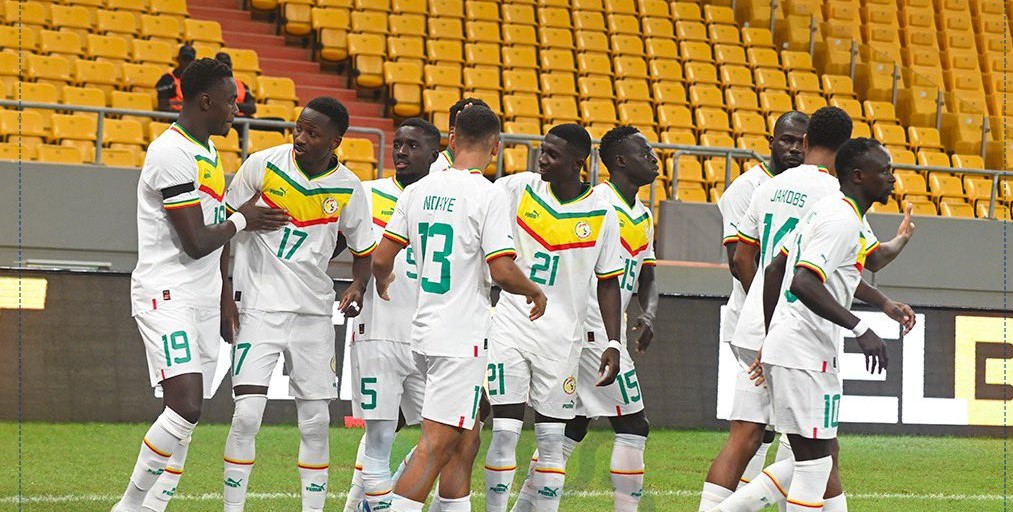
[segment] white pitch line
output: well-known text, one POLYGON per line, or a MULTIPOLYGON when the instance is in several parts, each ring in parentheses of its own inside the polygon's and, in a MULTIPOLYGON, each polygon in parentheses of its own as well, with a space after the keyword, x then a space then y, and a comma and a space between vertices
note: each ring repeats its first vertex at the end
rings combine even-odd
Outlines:
MULTIPOLYGON (((978 494, 974 495, 933 493, 929 494, 872 493, 854 493, 847 496, 852 499, 960 501, 997 501, 1005 499, 1002 495, 988 494, 978 494)), ((53 503, 114 502, 121 496, 110 494, 90 494, 72 495, 30 495, 21 497, 20 503, 53 503)), ((296 493, 264 493, 252 492, 247 495, 247 500, 294 500, 301 499, 301 495, 296 493)), ((653 491, 649 490, 644 492, 644 496, 683 497, 699 497, 699 491, 683 490, 671 490, 653 491)), ((222 494, 204 493, 202 494, 181 494, 173 498, 173 500, 202 502, 222 500, 222 494)), ((603 498, 613 496, 611 491, 597 490, 566 491, 564 497, 594 497, 603 498)), ((0 504, 14 504, 19 502, 17 495, 0 496, 0 504)), ((329 499, 344 499, 348 493, 328 493, 329 499)), ((477 499, 483 497, 484 493, 476 492, 471 495, 477 499)))

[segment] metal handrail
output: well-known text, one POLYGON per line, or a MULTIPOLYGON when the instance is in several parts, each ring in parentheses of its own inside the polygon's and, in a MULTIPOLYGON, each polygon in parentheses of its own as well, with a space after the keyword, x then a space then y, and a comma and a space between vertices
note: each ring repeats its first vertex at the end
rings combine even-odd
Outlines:
MULTIPOLYGON (((101 165, 102 148, 104 140, 104 122, 107 115, 122 115, 174 120, 178 117, 178 113, 73 105, 18 101, 14 100, 0 100, 0 106, 20 109, 37 109, 76 112, 98 113, 96 140, 95 165, 101 165)), ((245 159, 248 155, 249 131, 251 126, 271 128, 293 129, 296 123, 263 119, 236 117, 232 124, 241 126, 241 159, 245 159)), ((373 128, 349 127, 347 132, 367 134, 375 136, 378 140, 374 148, 377 154, 377 179, 381 175, 384 162, 385 135, 383 131, 373 128)))

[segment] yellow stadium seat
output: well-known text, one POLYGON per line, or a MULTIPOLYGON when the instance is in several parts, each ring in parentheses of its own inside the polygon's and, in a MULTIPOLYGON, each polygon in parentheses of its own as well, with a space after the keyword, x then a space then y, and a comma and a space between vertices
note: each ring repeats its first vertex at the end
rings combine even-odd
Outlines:
POLYGON ((694 133, 690 131, 673 129, 671 130, 663 131, 661 135, 661 139, 663 143, 668 144, 697 145, 697 141, 694 133))
POLYGON ((936 203, 952 202, 963 203, 966 199, 960 178, 946 173, 934 172, 929 173, 929 190, 933 199, 936 203))
MULTIPOLYGON (((348 35, 348 53, 353 59, 356 71, 355 82, 359 87, 368 88, 376 88, 383 85, 383 65, 387 55, 385 38, 381 34, 371 33, 353 34, 348 35)), ((294 85, 292 94, 294 97, 294 85)))
MULTIPOLYGON (((728 134, 732 132, 727 113, 723 109, 707 107, 695 108, 694 115, 697 130, 702 133, 701 137, 711 132, 720 132, 728 134)), ((702 138, 700 144, 713 146, 716 144, 709 144, 702 138)), ((735 143, 731 143, 727 147, 733 147, 735 143)))
POLYGON ((645 18, 642 23, 643 25, 643 37, 669 40, 675 41, 675 31, 673 23, 670 20, 662 18, 645 18))
POLYGON ((84 164, 84 159, 82 153, 77 147, 62 146, 49 144, 38 145, 38 159, 40 162, 61 164, 84 164))
POLYGON ((681 1, 675 1, 670 4, 671 8, 671 14, 672 18, 677 20, 698 21, 703 21, 703 17, 700 6, 696 3, 681 1))
POLYGON ((606 18, 608 26, 608 32, 613 35, 620 34, 641 35, 641 30, 640 23, 635 15, 627 14, 608 14, 606 18))
MULTIPOLYGON (((166 71, 164 67, 153 64, 135 64, 127 63, 122 66, 122 85, 126 90, 149 93, 153 98, 155 94, 153 86, 166 71)), ((102 68, 114 70, 113 64, 106 62, 99 62, 91 63, 87 61, 76 62, 78 83, 92 83, 97 76, 101 76, 102 68)))
POLYGON ((96 11, 96 28, 99 33, 106 35, 112 34, 127 37, 135 37, 138 33, 138 20, 130 11, 116 11, 100 9, 96 11))
POLYGON ((618 122, 615 106, 611 101, 603 100, 585 100, 580 102, 581 119, 584 124, 597 125, 604 125, 615 126, 618 122))
POLYGON ((626 102, 620 104, 618 108, 619 122, 626 125, 634 125, 640 127, 648 127, 654 132, 655 121, 654 112, 650 104, 645 102, 626 102))
POLYGON ((105 94, 101 89, 89 87, 72 87, 68 86, 63 88, 62 95, 62 103, 70 105, 100 107, 98 108, 106 107, 106 98, 105 94))
POLYGON ((893 164, 899 164, 916 165, 917 161, 914 153, 908 150, 903 150, 895 148, 891 148, 889 152, 893 164))
POLYGON ((684 69, 686 82, 690 84, 711 84, 716 85, 721 83, 717 76, 717 72, 715 68, 712 64, 696 62, 685 63, 684 69))
MULTIPOLYGON (((461 42, 456 40, 446 40, 430 39, 426 41, 426 52, 430 63, 443 64, 449 64, 459 66, 465 62, 461 42)), ((421 38, 411 37, 397 39, 406 39, 414 41, 421 41, 421 38)), ((490 44, 488 43, 477 43, 480 44, 490 44)), ((387 54, 390 55, 390 49, 387 54)))
POLYGON ((856 72, 855 87, 860 97, 864 95, 865 99, 876 101, 889 101, 893 82, 893 69, 894 65, 881 62, 874 62, 867 64, 859 64, 856 68, 856 72))
POLYGON ((646 56, 650 59, 676 59, 679 53, 679 49, 674 40, 670 39, 654 38, 649 37, 645 40, 646 56))
POLYGON ((896 30, 899 26, 896 7, 888 5, 865 4, 861 9, 861 17, 865 24, 891 25, 896 30))
POLYGON ((606 55, 595 53, 582 53, 577 55, 578 71, 578 75, 599 75, 612 76, 612 66, 610 61, 606 55))
POLYGON ((6 97, 8 88, 17 82, 21 71, 21 67, 19 61, 20 57, 17 53, 0 52, 0 97, 6 97))
POLYGON ((143 163, 143 158, 138 158, 140 152, 123 149, 116 149, 106 148, 102 150, 101 165, 113 167, 127 167, 125 168, 140 167, 139 162, 143 163))
MULTIPOLYGON (((322 60, 331 61, 344 61, 347 57, 347 37, 351 21, 349 11, 342 9, 318 8, 314 7, 311 11, 311 21, 313 30, 317 32, 318 50, 318 55, 322 60)), ((237 66, 236 58, 233 54, 233 65, 237 66)))
MULTIPOLYGON (((502 26, 503 32, 503 44, 510 46, 517 45, 537 46, 537 38, 534 26, 526 25, 512 25, 508 24, 502 26)), ((469 40, 474 39, 469 34, 469 40)))
MULTIPOLYGON (((725 178, 727 163, 726 158, 708 158, 704 164, 704 177, 707 183, 713 187, 721 189, 725 189, 725 178)), ((729 171, 732 181, 741 174, 741 166, 732 159, 729 171)))
POLYGON ((373 144, 370 140, 358 138, 344 138, 338 149, 338 156, 339 160, 371 164, 375 165, 377 161, 373 144))
POLYGON ((235 129, 230 129, 225 137, 216 135, 210 138, 219 152, 232 153, 241 153, 241 148, 238 133, 235 129))
POLYGON ((770 48, 749 48, 746 52, 748 65, 754 69, 765 68, 780 71, 780 62, 777 52, 770 48))
MULTIPOLYGON (((536 24, 534 8, 529 5, 523 5, 504 3, 501 5, 502 17, 502 22, 509 24, 534 25, 536 24)), ((468 6, 472 4, 486 3, 487 2, 469 2, 468 6)), ((491 19, 487 21, 498 21, 498 19, 491 19)), ((480 19, 478 18, 473 18, 469 16, 470 19, 480 19)))
POLYGON ((134 40, 132 46, 131 60, 136 63, 146 63, 169 67, 174 66, 176 51, 171 44, 161 41, 156 41, 134 40))
POLYGON ((833 98, 829 101, 829 105, 840 108, 846 112, 853 120, 864 120, 865 116, 863 112, 861 104, 856 99, 846 98, 833 98))
POLYGON ((788 86, 791 93, 796 95, 799 94, 810 94, 822 96, 822 91, 820 85, 819 79, 815 73, 810 72, 790 71, 787 75, 788 86))
POLYGON ((572 97, 577 96, 577 91, 574 84, 574 78, 572 73, 561 72, 557 73, 543 73, 540 78, 541 84, 541 88, 544 94, 550 96, 568 96, 572 97))
POLYGON ((667 159, 667 174, 681 186, 692 186, 692 184, 699 184, 706 183, 699 160, 695 156, 685 155, 678 158, 671 158, 667 159))
POLYGON ((918 165, 932 166, 945 167, 949 167, 951 164, 949 157, 944 153, 919 151, 916 156, 918 165))
POLYGON ((97 119, 91 116, 66 115, 62 114, 53 114, 51 121, 52 125, 51 140, 55 142, 73 141, 84 142, 91 142, 93 147, 96 139, 97 119))
POLYGON ((139 151, 143 149, 145 142, 142 124, 133 120, 122 120, 108 119, 104 121, 104 128, 103 142, 110 147, 116 149, 122 149, 139 151))
MULTIPOLYGON (((424 62, 426 58, 426 52, 423 46, 423 41, 421 38, 409 37, 387 37, 387 55, 392 61, 411 60, 420 64, 424 62)), ((453 45, 459 48, 459 45, 452 43, 447 43, 453 45)), ((429 52, 430 55, 438 56, 440 54, 434 54, 429 52)))
POLYGON ((968 201, 972 204, 979 204, 983 201, 986 205, 991 197, 993 181, 990 177, 978 175, 965 175, 962 180, 964 188, 967 194, 968 201))
POLYGON ((448 110, 461 96, 453 91, 443 90, 439 90, 427 89, 423 91, 423 111, 430 116, 430 118, 442 131, 446 131, 449 127, 449 118, 448 110))
POLYGON ((112 91, 109 96, 109 104, 111 108, 122 109, 148 111, 153 110, 153 106, 150 94, 141 93, 118 91, 112 91))
POLYGON ((984 169, 985 167, 984 161, 979 155, 969 155, 953 154, 951 157, 953 166, 957 168, 966 169, 984 169))
MULTIPOLYGON (((353 6, 355 10, 365 10, 380 11, 386 13, 391 11, 391 4, 390 0, 354 0, 353 6)), ((297 0, 301 3, 312 3, 312 0, 297 0)))
POLYGON ((88 34, 93 32, 94 28, 92 23, 93 17, 91 13, 86 7, 79 5, 57 5, 55 4, 50 6, 51 26, 57 28, 61 31, 68 31, 76 33, 83 39, 88 34))
POLYGON ((682 67, 678 61, 663 59, 652 59, 649 63, 649 78, 653 83, 676 82, 683 82, 684 79, 682 67))
POLYGON ((786 93, 782 91, 764 91, 759 93, 761 111, 766 115, 776 114, 778 115, 793 110, 791 97, 786 93))
POLYGON ((486 67, 480 68, 464 68, 464 83, 465 91, 485 90, 498 92, 502 89, 500 83, 500 73, 498 69, 486 67))
POLYGON ((538 63, 535 48, 530 46, 504 46, 502 49, 502 61, 505 69, 538 69, 538 63))
POLYGON ((278 132, 274 131, 251 130, 249 133, 248 147, 250 152, 256 152, 288 142, 289 137, 278 132))
POLYGON ((693 130, 695 127, 691 111, 687 107, 679 105, 663 105, 658 108, 658 114, 659 126, 664 130, 673 130, 680 131, 693 130))
POLYGON ((189 14, 185 0, 150 0, 150 8, 152 12, 159 14, 181 17, 184 18, 189 16, 189 14))
POLYGON ((751 93, 754 87, 752 74, 749 69, 743 66, 733 65, 722 65, 720 72, 720 82, 723 88, 739 88, 748 89, 751 93))
POLYGON ((573 25, 576 30, 591 31, 606 32, 606 27, 605 20, 602 14, 598 12, 575 11, 573 18, 573 25))
POLYGON ((288 104, 286 103, 298 104, 299 100, 295 93, 295 85, 291 78, 260 76, 257 82, 257 97, 267 103, 275 103, 288 104))
POLYGON ((269 118, 280 119, 289 122, 294 121, 293 110, 292 105, 270 104, 258 104, 257 109, 256 118, 269 118))
POLYGON ((181 25, 177 19, 169 16, 147 15, 141 15, 140 36, 146 39, 165 41, 173 44, 177 44, 181 41, 182 35, 181 25))
POLYGON ((704 6, 704 21, 708 24, 713 24, 736 25, 735 14, 731 7, 709 4, 704 6))
POLYGON ((504 71, 502 76, 503 80, 504 90, 508 91, 514 94, 533 94, 537 95, 541 92, 539 87, 538 76, 534 70, 528 69, 516 70, 504 71))
POLYGON ((866 100, 863 104, 866 118, 873 123, 877 123, 900 124, 896 115, 895 110, 892 104, 888 102, 872 101, 866 100))
POLYGON ((772 49, 774 46, 773 36, 769 29, 752 27, 743 27, 740 32, 743 45, 748 48, 768 48, 772 49))
POLYGON ((301 37, 307 36, 313 31, 312 16, 313 5, 289 2, 282 5, 282 17, 284 21, 283 29, 285 34, 290 36, 301 37))
POLYGON ((191 43, 203 43, 221 46, 224 44, 221 26, 217 21, 209 21, 190 19, 184 20, 184 40, 191 43))
POLYGON ((579 99, 610 99, 615 97, 613 89, 613 80, 603 75, 592 75, 578 78, 579 99))
POLYGON ((938 108, 937 104, 938 88, 911 87, 899 91, 896 112, 903 123, 912 126, 935 126, 938 108))
POLYGON ((886 204, 881 204, 877 202, 873 203, 870 208, 869 211, 873 213, 883 213, 896 214, 900 213, 899 204, 894 198, 889 198, 886 204))
POLYGON ((606 0, 604 4, 604 9, 607 13, 616 14, 634 15, 638 13, 634 0, 606 0))
POLYGON ((539 123, 519 122, 508 121, 504 123, 504 130, 506 133, 540 135, 541 133, 541 128, 539 123))
POLYGON ((542 7, 538 9, 538 23, 540 28, 557 28, 568 29, 572 28, 571 20, 569 12, 565 8, 547 7, 542 7))
POLYGON ((438 89, 451 91, 459 96, 463 85, 461 72, 461 68, 456 66, 442 65, 426 65, 424 68, 424 82, 427 89, 438 89))
POLYGON ((106 0, 105 4, 107 9, 125 11, 138 15, 143 12, 150 10, 149 0, 106 0))
POLYGON ((912 213, 919 216, 935 216, 938 214, 938 210, 935 204, 918 196, 911 198, 904 198, 903 204, 905 208, 910 204, 913 208, 912 213))
POLYGON ((574 47, 572 31, 568 29, 556 28, 547 28, 540 28, 540 45, 543 49, 547 49, 557 51, 566 50, 572 54, 574 47))
POLYGON ((730 45, 737 46, 741 44, 739 29, 737 27, 728 25, 710 25, 707 30, 709 42, 714 45, 730 45))
POLYGON ((551 97, 549 98, 543 98, 541 103, 545 124, 552 125, 562 123, 572 123, 580 120, 575 99, 567 97, 551 97))
POLYGON ((840 97, 847 98, 856 98, 852 80, 848 76, 824 74, 820 77, 823 90, 828 98, 840 97))
POLYGON ((656 104, 661 105, 671 104, 680 105, 684 105, 688 104, 685 88, 682 84, 675 82, 669 82, 659 82, 652 84, 653 98, 656 104))
POLYGON ((667 18, 671 16, 670 13, 668 3, 664 0, 641 0, 637 2, 640 15, 646 18, 667 18))
POLYGON ((919 173, 912 171, 896 171, 894 174, 896 181, 894 191, 897 198, 905 198, 910 199, 915 197, 919 197, 926 201, 930 195, 925 180, 919 173))
POLYGON ((761 110, 759 105, 757 96, 752 89, 740 88, 727 88, 724 93, 725 103, 731 111, 741 111, 758 112, 761 110))
MULTIPOLYGON (((350 20, 351 32, 356 33, 368 32, 386 35, 388 31, 388 17, 386 13, 378 11, 362 10, 351 11, 350 20)), ((426 36, 425 27, 425 17, 417 14, 402 14, 398 15, 390 14, 389 19, 390 27, 389 34, 396 36, 411 36, 422 37, 426 36)))
POLYGON ((745 66, 749 65, 745 52, 742 47, 730 45, 718 44, 714 48, 715 61, 723 65, 732 65, 745 66))
POLYGON ((707 84, 690 85, 689 92, 690 103, 694 106, 702 106, 718 108, 724 108, 724 101, 722 92, 718 86, 707 84))
POLYGON ((28 51, 33 52, 38 49, 38 41, 35 31, 27 27, 18 27, 0 26, 0 49, 19 51, 28 51))
POLYGON ((613 55, 618 55, 643 58, 645 54, 643 40, 641 36, 623 35, 613 35, 611 38, 611 47, 613 55))
POLYGON ((465 16, 463 1, 461 0, 442 0, 438 2, 430 2, 429 5, 430 8, 429 13, 430 17, 449 18, 464 18, 465 16))
POLYGON ((976 208, 977 218, 991 218, 1001 220, 1010 220, 1010 211, 1008 207, 997 203, 994 208, 994 215, 991 217, 988 216, 988 212, 989 206, 987 202, 980 202, 976 208))
POLYGON ((616 91, 616 99, 618 103, 635 102, 650 103, 652 100, 651 91, 646 80, 640 79, 625 79, 616 81, 615 85, 616 91))
POLYGON ((956 204, 954 203, 942 203, 940 206, 940 215, 946 217, 974 218, 975 217, 973 208, 969 204, 963 203, 956 204))
POLYGON ((868 138, 872 138, 872 130, 868 123, 855 121, 852 132, 852 137, 855 138, 861 137, 868 138))
POLYGON ((944 149, 941 143, 939 131, 934 128, 914 127, 913 126, 908 128, 910 144, 913 150, 918 151, 924 150, 943 151, 944 149))
MULTIPOLYGON (((465 30, 461 19, 457 18, 430 18, 428 25, 428 37, 433 38, 460 40, 465 40, 465 30)), ((469 35, 468 39, 473 39, 469 36, 472 34, 472 26, 484 26, 493 30, 490 32, 482 32, 480 37, 474 38, 473 42, 498 42, 499 38, 499 34, 498 25, 487 22, 468 21, 469 35)))
POLYGON ((57 31, 42 30, 39 35, 40 39, 39 48, 42 54, 67 56, 72 61, 81 56, 83 52, 80 35, 74 32, 64 31, 55 32, 57 31))
POLYGON ((536 125, 540 125, 542 120, 542 116, 537 97, 525 95, 504 95, 502 99, 504 111, 504 118, 519 123, 531 123, 536 125))
POLYGON ((809 114, 813 113, 820 108, 827 106, 827 102, 824 97, 812 94, 803 93, 796 96, 795 101, 796 110, 809 114))
POLYGON ((53 84, 58 90, 72 81, 70 74, 71 71, 69 62, 61 57, 49 57, 37 55, 29 55, 26 64, 26 77, 34 81, 53 84))
POLYGON ((754 70, 754 82, 758 91, 774 90, 785 91, 788 89, 788 84, 784 73, 778 70, 763 68, 758 68, 754 70))
POLYGON ((398 99, 392 109, 394 114, 403 117, 418 115, 422 108, 422 92, 423 84, 422 77, 423 73, 422 66, 414 62, 387 62, 383 64, 384 80, 390 87, 390 97, 398 99))
POLYGON ((896 146, 907 149, 908 145, 906 135, 904 128, 898 125, 878 123, 873 125, 873 132, 875 139, 887 146, 896 146))
POLYGON ((858 2, 854 3, 847 1, 829 1, 824 4, 825 16, 826 22, 821 25, 822 32, 828 36, 845 38, 849 37, 857 39, 861 36, 857 28, 861 25, 861 21, 858 10, 858 2))
POLYGON ((7 23, 11 24, 35 26, 40 28, 50 26, 49 8, 48 4, 36 1, 30 1, 18 0, 20 1, 6 0, 4 7, 4 15, 7 23))
POLYGON ((87 36, 86 51, 89 56, 96 59, 110 60, 116 62, 129 60, 128 41, 120 37, 112 36, 102 36, 90 34, 87 36))
POLYGON ((607 55, 610 51, 609 41, 605 34, 601 32, 581 31, 575 32, 576 44, 576 48, 579 53, 595 52, 607 55))
POLYGON ((769 143, 765 136, 757 135, 747 135, 736 138, 736 147, 743 149, 751 150, 761 155, 769 153, 769 143))
POLYGON ((734 136, 738 137, 748 135, 757 135, 764 136, 767 132, 763 117, 757 112, 742 111, 732 112, 732 131, 734 136))
POLYGON ((158 121, 151 121, 148 126, 148 140, 153 141, 165 131, 170 127, 170 123, 166 123, 158 121))
POLYGON ((707 202, 707 195, 705 191, 702 187, 681 187, 681 186, 676 189, 676 194, 675 198, 680 201, 691 202, 697 202, 702 203, 707 202))
POLYGON ((505 174, 515 174, 513 173, 528 171, 528 151, 526 147, 521 146, 519 147, 508 147, 503 150, 504 170, 505 174))
POLYGON ((686 62, 690 61, 713 62, 712 48, 709 43, 697 41, 681 41, 679 44, 679 54, 682 61, 686 62))
POLYGON ((616 75, 623 78, 638 79, 647 79, 650 77, 646 63, 644 59, 636 57, 614 57, 614 68, 616 75))
POLYGON ((542 72, 571 72, 575 68, 572 51, 554 50, 543 49, 540 53, 541 60, 541 64, 540 68, 542 72))

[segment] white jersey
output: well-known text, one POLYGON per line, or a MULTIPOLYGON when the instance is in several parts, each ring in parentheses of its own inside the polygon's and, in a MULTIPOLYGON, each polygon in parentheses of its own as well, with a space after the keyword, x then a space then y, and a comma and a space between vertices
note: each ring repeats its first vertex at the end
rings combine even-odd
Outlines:
POLYGON ((430 173, 445 170, 453 165, 453 156, 449 148, 439 152, 437 159, 430 165, 430 173))
POLYGON ((534 282, 541 286, 547 298, 547 306, 543 316, 533 322, 529 320, 529 306, 524 297, 505 293, 500 295, 490 337, 497 342, 518 347, 554 360, 562 360, 569 356, 574 344, 580 342, 586 321, 588 297, 596 293, 592 282, 595 275, 599 280, 623 276, 623 261, 620 254, 619 227, 616 213, 608 194, 613 192, 589 187, 578 197, 566 202, 558 200, 547 183, 536 173, 524 172, 498 179, 496 185, 508 191, 516 221, 512 225, 518 253, 518 266, 534 282))
MULTIPOLYGON (((722 227, 723 245, 738 242, 738 224, 745 214, 749 206, 751 198, 758 187, 774 176, 769 167, 766 163, 760 163, 747 171, 734 180, 725 191, 718 202, 718 206, 722 217, 722 227)), ((745 291, 738 279, 732 277, 732 288, 724 313, 725 317, 721 323, 720 341, 729 342, 732 338, 746 295, 745 291)))
MULTIPOLYGON (((654 226, 653 217, 650 210, 637 199, 631 207, 609 181, 596 186, 594 191, 608 197, 618 217, 623 273, 620 279, 621 311, 626 311, 632 299, 642 267, 656 265, 654 246, 654 226)), ((596 293, 589 293, 586 331, 597 336, 606 336, 605 330, 596 293)), ((624 313, 620 341, 626 342, 626 317, 624 313)), ((599 346, 607 339, 587 340, 599 346)))
POLYGON ((461 357, 475 357, 486 350, 485 343, 491 312, 490 294, 491 284, 487 262, 498 257, 513 257, 516 253, 510 235, 508 198, 476 169, 467 171, 450 168, 445 172, 431 174, 402 192, 383 236, 401 245, 415 248, 416 271, 419 281, 419 300, 411 331, 412 350, 426 356, 461 357))
POLYGON ((240 309, 320 315, 331 315, 335 296, 333 281, 326 271, 334 252, 339 231, 345 235, 350 252, 358 256, 368 255, 376 246, 364 189, 359 179, 349 170, 339 163, 316 176, 308 175, 296 162, 291 144, 284 144, 252 154, 244 163, 229 187, 226 203, 233 210, 259 191, 263 194, 257 204, 286 210, 291 218, 290 223, 279 230, 267 232, 244 231, 236 237, 233 279, 236 302, 240 309))
MULTIPOLYGON (((409 344, 412 324, 418 300, 418 284, 413 247, 409 246, 398 254, 394 263, 395 280, 391 284, 389 290, 390 301, 381 300, 376 293, 374 279, 369 281, 364 297, 362 311, 354 320, 354 335, 356 341, 373 340, 385 340, 409 344)), ((375 239, 379 241, 395 209, 396 204, 404 189, 394 176, 382 179, 364 182, 371 213, 375 239)))
POLYGON ((223 199, 225 184, 224 171, 216 149, 211 141, 199 142, 174 123, 149 145, 140 175, 137 191, 138 260, 131 277, 131 303, 133 315, 160 308, 185 307, 201 309, 219 309, 222 280, 220 272, 220 248, 195 261, 186 254, 179 236, 168 217, 168 210, 192 207, 200 207, 205 224, 217 224, 225 221, 226 215, 223 199), (162 195, 167 189, 169 197, 162 195))
MULTIPOLYGON (((862 270, 871 245, 864 235, 864 217, 853 200, 840 193, 819 201, 806 215, 790 245, 786 248, 791 269, 802 267, 813 271, 818 275, 836 302, 845 308, 850 308, 861 277, 862 270)), ((841 327, 811 311, 789 291, 793 272, 787 272, 768 336, 763 344, 762 361, 767 364, 819 372, 838 373, 838 352, 842 332, 841 327)))
POLYGON ((762 344, 765 330, 762 297, 765 269, 779 252, 781 247, 793 240, 793 233, 797 225, 813 205, 821 199, 839 191, 839 181, 822 167, 805 164, 780 173, 762 184, 753 195, 745 215, 740 219, 737 236, 740 242, 759 247, 759 262, 730 342, 738 347, 757 351, 762 344))

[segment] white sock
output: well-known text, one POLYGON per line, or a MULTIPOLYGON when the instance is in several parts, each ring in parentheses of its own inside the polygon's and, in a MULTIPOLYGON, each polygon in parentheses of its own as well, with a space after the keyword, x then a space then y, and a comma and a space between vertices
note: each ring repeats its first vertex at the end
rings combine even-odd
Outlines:
POLYGON ((409 462, 414 454, 416 448, 414 445, 412 448, 404 458, 394 473, 392 477, 392 481, 396 483, 404 472, 409 462))
POLYGON ((356 458, 353 469, 352 483, 347 495, 344 508, 344 512, 356 512, 358 504, 364 497, 364 491, 362 477, 362 463, 366 440, 365 435, 363 435, 358 446, 356 458))
POLYGON ((832 498, 826 498, 824 501, 823 512, 847 512, 848 510, 846 497, 843 493, 832 498))
POLYGON ((767 453, 772 443, 767 443, 763 442, 747 464, 739 482, 738 489, 747 484, 760 474, 765 466, 767 453))
POLYGON ((392 504, 389 512, 421 512, 424 505, 422 502, 417 502, 407 498, 394 494, 392 497, 392 504))
POLYGON ((365 498, 369 503, 371 510, 379 509, 381 503, 390 501, 393 489, 393 483, 390 468, 390 455, 396 432, 397 420, 366 420, 366 444, 362 460, 362 480, 365 493, 365 498))
POLYGON ((486 512, 506 512, 512 484, 516 470, 516 447, 520 437, 523 421, 507 418, 493 418, 493 435, 488 449, 484 467, 486 488, 485 506, 486 512))
POLYGON ((430 512, 471 512, 471 507, 470 494, 464 497, 451 499, 440 496, 435 501, 434 505, 430 507, 430 512))
MULTIPOLYGON (((535 473, 534 469, 539 458, 539 451, 536 449, 531 458, 526 478, 516 501, 510 512, 533 512, 538 495, 535 487, 533 478, 535 473)), ((564 463, 569 459, 578 442, 567 437, 563 439, 563 447, 564 463)))
POLYGON ((615 437, 610 466, 610 475, 614 490, 614 512, 636 512, 642 495, 645 469, 644 460, 644 453, 647 437, 638 435, 617 433, 615 437))
POLYGON ((223 483, 224 511, 229 512, 243 512, 250 477, 255 460, 255 439, 260 428, 263 415, 268 399, 266 395, 250 395, 236 395, 233 417, 224 450, 224 478, 223 483))
POLYGON ((298 462, 302 491, 303 512, 316 512, 324 510, 328 477, 329 451, 329 413, 327 400, 306 400, 296 399, 296 405, 300 435, 298 462))
POLYGON ((145 434, 136 463, 130 478, 130 482, 119 503, 124 508, 128 510, 135 510, 141 507, 144 499, 148 492, 162 474, 169 459, 179 444, 181 440, 189 437, 196 425, 187 421, 170 408, 166 407, 145 434))
POLYGON ((533 483, 538 496, 534 508, 540 512, 557 512, 562 495, 565 479, 565 466, 566 462, 563 455, 563 445, 565 437, 565 423, 536 423, 535 428, 536 441, 539 453, 539 460, 536 465, 533 483))
POLYGON ((169 502, 176 492, 177 487, 183 473, 191 437, 189 436, 181 441, 167 462, 164 471, 145 497, 142 508, 154 512, 164 512, 169 502))
POLYGON ((759 476, 720 503, 713 511, 728 512, 756 512, 776 502, 784 496, 792 481, 794 469, 794 459, 787 459, 768 466, 759 476))
POLYGON ((796 461, 792 481, 788 490, 787 503, 787 511, 792 512, 810 512, 814 509, 819 510, 823 505, 823 499, 832 465, 832 459, 829 455, 819 459, 804 461, 796 461))
MULTIPOLYGON (((775 462, 779 462, 785 460, 794 460, 794 455, 787 436, 783 434, 779 436, 778 449, 775 456, 775 462)), ((786 498, 786 494, 783 494, 778 498, 777 505, 779 512, 786 512, 787 508, 786 498)))
POLYGON ((700 505, 697 512, 707 512, 712 510, 732 495, 734 491, 725 488, 717 484, 705 481, 702 492, 700 505))

